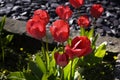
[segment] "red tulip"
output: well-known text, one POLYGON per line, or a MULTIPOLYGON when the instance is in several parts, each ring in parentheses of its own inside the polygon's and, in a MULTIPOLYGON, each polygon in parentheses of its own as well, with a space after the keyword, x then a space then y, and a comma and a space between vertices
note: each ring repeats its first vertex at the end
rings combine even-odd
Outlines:
POLYGON ((68 58, 66 54, 65 53, 61 54, 60 55, 57 51, 54 56, 55 58, 55 60, 58 65, 62 67, 66 66, 68 63, 68 58))
POLYGON ((90 22, 88 16, 84 15, 85 16, 80 16, 77 21, 77 22, 80 27, 84 27, 87 28, 90 24, 90 22))
POLYGON ((79 8, 80 7, 84 4, 84 0, 69 0, 70 4, 75 8, 79 8))
POLYGON ((93 4, 90 10, 91 15, 96 18, 99 18, 102 14, 104 10, 105 9, 101 6, 103 5, 98 4, 94 4, 94 6, 93 4))
POLYGON ((39 9, 35 11, 34 12, 33 19, 36 21, 41 21, 42 19, 42 22, 46 25, 49 21, 50 18, 48 14, 45 10, 41 10, 39 9))
POLYGON ((69 30, 70 32, 68 23, 63 20, 56 20, 52 25, 50 28, 50 31, 54 39, 59 42, 64 42, 68 39, 69 35, 69 30))
POLYGON ((43 38, 46 34, 46 29, 45 25, 41 22, 39 22, 41 21, 37 22, 32 19, 31 19, 29 20, 28 21, 26 27, 27 33, 31 35, 33 37, 37 39, 39 39, 43 38))
POLYGON ((56 12, 61 19, 65 19, 66 20, 72 16, 72 10, 68 7, 70 6, 59 6, 56 8, 56 12))
POLYGON ((85 36, 79 36, 75 37, 72 41, 71 47, 70 44, 69 46, 68 44, 65 48, 66 55, 67 54, 71 60, 72 59, 75 57, 79 57, 84 56, 90 53, 91 53, 92 49, 91 47, 91 43, 89 39, 85 36))

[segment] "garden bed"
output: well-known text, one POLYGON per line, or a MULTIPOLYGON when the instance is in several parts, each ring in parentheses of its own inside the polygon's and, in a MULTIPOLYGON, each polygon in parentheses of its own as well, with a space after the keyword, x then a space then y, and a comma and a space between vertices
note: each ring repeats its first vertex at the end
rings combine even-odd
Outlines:
MULTIPOLYGON (((41 42, 44 42, 42 43, 46 44, 46 40, 47 39, 43 38, 43 41, 35 39, 30 36, 26 33, 26 23, 28 19, 30 19, 33 14, 34 11, 38 9, 41 9, 48 10, 49 13, 51 17, 49 24, 47 26, 47 31, 49 50, 52 51, 58 44, 55 42, 50 34, 49 29, 49 27, 53 21, 58 18, 54 11, 57 6, 61 4, 69 5, 74 12, 72 17, 69 22, 70 26, 76 26, 76 21, 75 23, 76 16, 79 16, 77 9, 72 9, 74 8, 70 6, 69 2, 65 1, 53 0, 49 1, 50 2, 40 0, 39 1, 35 0, 34 1, 30 0, 21 0, 23 1, 15 0, 17 1, 11 0, 5 0, 7 1, 1 0, 0 5, 0 16, 6 15, 7 16, 6 21, 3 32, 4 33, 2 37, 4 37, 8 35, 13 35, 13 37, 11 41, 5 45, 4 49, 5 49, 4 57, 4 61, 3 62, 2 55, 2 54, 0 56, 0 79, 7 79, 7 77, 10 73, 11 72, 19 71, 23 71, 27 69, 29 64, 29 61, 33 56, 35 54, 41 50, 41 46, 42 46, 41 42), (10 10, 5 10, 8 9, 10 10)), ((95 31, 95 34, 98 34, 98 39, 96 43, 97 47, 98 46, 103 42, 107 42, 106 51, 107 49, 106 53, 107 53, 103 59, 103 63, 101 64, 99 64, 89 67, 87 65, 82 74, 85 80, 109 80, 120 79, 119 74, 120 73, 119 66, 119 57, 117 61, 117 55, 120 54, 120 17, 119 19, 120 13, 120 5, 113 0, 114 1, 102 0, 103 1, 97 0, 98 1, 92 0, 86 0, 85 3, 85 4, 82 8, 81 6, 80 13, 82 14, 87 13, 89 10, 88 6, 89 7, 94 3, 98 3, 102 4, 105 9, 105 11, 101 17, 97 20, 95 31)), ((79 27, 74 27, 76 28, 71 27, 71 31, 70 36, 71 37, 73 38, 75 35, 79 35, 79 27)), ((2 53, 2 50, 0 50, 1 53, 2 53)))

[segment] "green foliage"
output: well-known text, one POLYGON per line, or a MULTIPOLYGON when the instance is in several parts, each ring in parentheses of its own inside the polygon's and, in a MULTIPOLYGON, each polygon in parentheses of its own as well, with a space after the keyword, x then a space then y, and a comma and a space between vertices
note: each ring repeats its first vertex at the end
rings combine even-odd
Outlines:
MULTIPOLYGON (((55 49, 51 52, 49 52, 53 55, 52 56, 48 56, 50 59, 50 61, 48 61, 50 65, 46 67, 46 64, 44 58, 42 58, 41 54, 40 56, 41 53, 37 53, 35 56, 35 60, 34 58, 33 60, 29 62, 29 69, 27 70, 24 71, 26 72, 11 72, 8 76, 9 79, 14 79, 12 80, 16 79, 20 80, 18 79, 29 80, 48 80, 48 77, 50 80, 50 78, 55 76, 56 75, 56 71, 55 68, 56 64, 54 58, 53 59, 54 55, 56 49, 55 49), (48 72, 47 70, 48 68, 48 72)), ((45 52, 43 48, 42 49, 42 54, 43 52, 45 55, 45 52)))
POLYGON ((6 16, 5 16, 3 17, 2 18, 0 22, 0 32, 4 31, 3 30, 4 24, 5 26, 6 16))
POLYGON ((6 19, 5 15, 4 18, 3 16, 0 22, 0 52, 1 50, 0 55, 0 59, 2 59, 2 64, 0 65, 4 65, 4 61, 5 53, 5 49, 10 42, 12 41, 13 37, 13 35, 8 34, 6 35, 4 31, 4 27, 6 19))

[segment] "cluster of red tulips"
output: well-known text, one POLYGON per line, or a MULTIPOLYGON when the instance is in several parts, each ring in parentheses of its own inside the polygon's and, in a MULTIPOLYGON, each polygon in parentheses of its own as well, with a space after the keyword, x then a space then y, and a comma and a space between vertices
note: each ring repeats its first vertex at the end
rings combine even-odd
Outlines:
MULTIPOLYGON (((84 36, 76 36, 73 40, 72 38, 71 44, 67 44, 64 48, 64 51, 62 53, 58 52, 56 52, 54 56, 57 64, 62 67, 66 66, 70 60, 74 59, 75 57, 79 57, 84 56, 91 53, 92 52, 91 43, 91 42, 88 37, 84 36)), ((69 39, 70 27, 68 23, 69 18, 71 17, 73 13, 69 6, 59 5, 61 6, 56 7, 55 13, 59 16, 59 19, 52 23, 53 24, 49 27, 50 29, 51 35, 53 36, 54 40, 58 42, 63 43, 69 39)), ((27 33, 31 35, 33 37, 40 40, 45 36, 46 36, 46 26, 49 22, 50 17, 47 11, 39 9, 39 10, 34 11, 34 13, 33 17, 29 20, 28 21, 26 27, 27 33)), ((95 18, 99 18, 102 14, 104 10, 101 4, 93 4, 91 7, 90 12, 91 16, 95 18)), ((83 28, 87 28, 90 24, 90 21, 87 15, 82 15, 76 20, 79 26, 83 28)), ((69 0, 70 4, 75 8, 79 8, 84 4, 84 0, 69 0)))

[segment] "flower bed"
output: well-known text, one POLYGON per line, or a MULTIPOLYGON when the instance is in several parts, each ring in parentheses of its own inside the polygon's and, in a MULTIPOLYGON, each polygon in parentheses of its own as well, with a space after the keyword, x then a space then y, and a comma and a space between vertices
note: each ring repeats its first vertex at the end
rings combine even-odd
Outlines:
MULTIPOLYGON (((107 77, 107 73, 111 73, 112 74, 110 75, 114 75, 110 72, 113 70, 113 65, 104 59, 107 53, 106 52, 106 43, 103 43, 98 46, 96 46, 96 42, 98 35, 94 33, 95 24, 96 20, 97 19, 101 16, 104 10, 101 4, 93 4, 90 10, 90 13, 93 18, 93 19, 90 23, 89 17, 86 15, 82 15, 77 19, 77 23, 80 27, 80 35, 73 38, 69 37, 70 29, 70 27, 68 23, 68 19, 71 17, 72 13, 71 9, 67 6, 59 6, 56 8, 56 12, 60 19, 54 21, 50 27, 50 32, 53 38, 57 44, 58 45, 54 46, 52 50, 49 50, 51 46, 47 43, 48 42, 48 38, 46 35, 46 25, 48 24, 50 16, 49 15, 46 10, 40 10, 40 9, 35 11, 33 17, 29 20, 28 21, 26 27, 27 33, 31 36, 36 39, 41 40, 41 46, 40 44, 41 49, 35 53, 33 55, 23 50, 22 46, 19 51, 27 55, 16 55, 19 59, 18 64, 15 65, 19 67, 18 71, 13 72, 4 70, 5 62, 5 57, 8 47, 7 47, 10 42, 12 46, 14 42, 14 40, 13 35, 9 34, 7 35, 3 30, 5 20, 4 16, 0 24, 1 26, 1 33, 0 37, 1 41, 1 51, 2 53, 1 58, 2 66, 0 67, 4 67, 0 70, 2 71, 1 75, 1 79, 14 79, 41 80, 52 80, 50 79, 58 80, 62 80, 87 79, 89 80, 104 79, 106 80, 106 78, 109 80, 107 77), (46 43, 44 43, 43 44, 42 37, 46 37, 46 43), (99 71, 97 75, 96 70, 99 71), (21 68, 22 69, 23 68, 20 67, 24 67, 22 72, 21 68), (104 71, 105 68, 108 71, 104 71), (12 40, 13 38, 13 42, 12 44, 12 40), (26 63, 22 63, 25 61, 26 63), (89 75, 87 74, 92 73, 89 75), (91 26, 91 28, 88 27, 91 26), (27 65, 23 65, 26 64, 27 63, 27 65), (64 13, 65 15, 62 14, 64 13)), ((71 5, 75 8, 78 8, 82 6, 84 2, 83 0, 79 0, 78 2, 71 0, 70 1, 71 5)), ((9 53, 13 53, 12 49, 11 49, 7 51, 11 52, 9 53)), ((110 78, 110 79, 114 77, 111 76, 110 78)))

